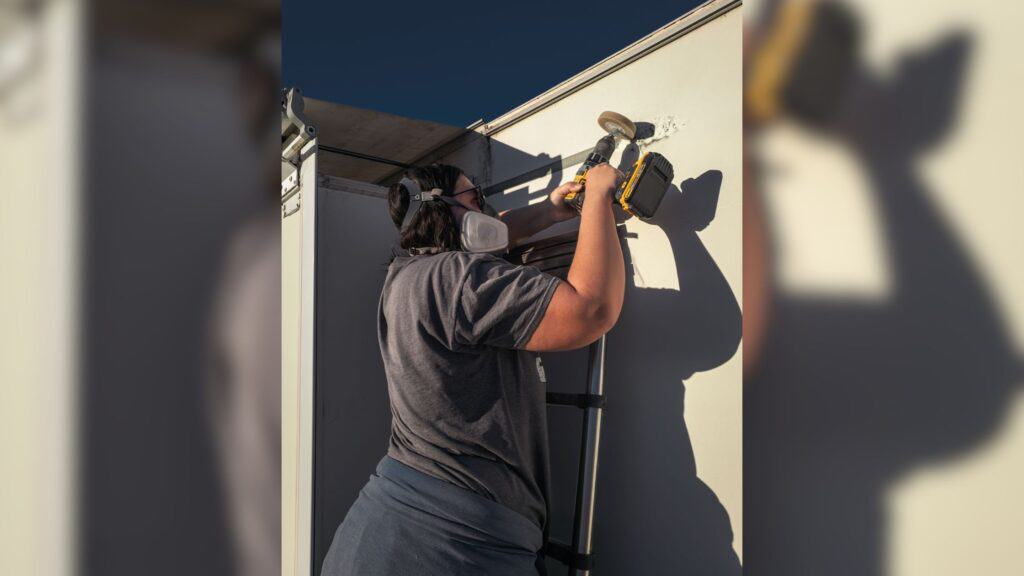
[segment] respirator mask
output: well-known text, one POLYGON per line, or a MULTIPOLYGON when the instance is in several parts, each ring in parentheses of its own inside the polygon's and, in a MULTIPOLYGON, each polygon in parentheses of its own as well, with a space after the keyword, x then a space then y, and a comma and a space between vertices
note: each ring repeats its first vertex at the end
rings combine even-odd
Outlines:
MULTIPOLYGON (((508 247, 508 229, 506 224, 496 217, 496 212, 486 204, 483 207, 484 212, 477 212, 466 208, 453 198, 444 195, 442 190, 437 188, 424 192, 414 180, 406 177, 399 182, 409 191, 410 204, 400 230, 404 230, 424 202, 444 202, 451 207, 456 206, 464 209, 465 213, 458 224, 461 247, 465 251, 475 253, 504 253, 508 247), (414 207, 413 202, 417 203, 414 207)), ((413 254, 434 254, 441 251, 439 247, 414 247, 409 250, 413 254)))

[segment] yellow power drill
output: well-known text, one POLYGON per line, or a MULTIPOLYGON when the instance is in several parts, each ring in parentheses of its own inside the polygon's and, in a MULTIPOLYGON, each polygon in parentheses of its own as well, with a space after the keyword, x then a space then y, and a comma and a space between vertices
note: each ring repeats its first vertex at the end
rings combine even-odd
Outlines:
MULTIPOLYGON (((617 203, 628 213, 646 220, 654 215, 672 181, 674 173, 671 163, 661 155, 653 152, 645 152, 631 169, 613 196, 613 202, 617 203)), ((589 169, 601 163, 608 162, 620 140, 632 141, 636 135, 636 125, 623 115, 608 110, 599 115, 598 123, 608 134, 600 139, 579 169, 573 181, 585 185, 580 191, 567 193, 565 201, 579 213, 582 209, 585 197, 586 174, 589 169)))

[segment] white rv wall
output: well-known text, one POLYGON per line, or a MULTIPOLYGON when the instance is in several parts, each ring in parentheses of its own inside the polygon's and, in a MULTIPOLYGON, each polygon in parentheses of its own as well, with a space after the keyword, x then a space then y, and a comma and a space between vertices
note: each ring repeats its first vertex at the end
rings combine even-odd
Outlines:
MULTIPOLYGON (((674 183, 652 224, 633 219, 626 222, 632 270, 623 315, 609 336, 606 385, 608 404, 598 480, 594 544, 602 574, 630 573, 641 561, 660 570, 697 568, 712 574, 738 568, 730 550, 742 559, 742 375, 739 343, 741 288, 741 143, 741 10, 731 10, 619 70, 493 135, 491 140, 456 151, 441 161, 457 164, 490 186, 593 146, 603 132, 595 122, 601 112, 609 109, 654 126, 654 137, 640 141, 640 149, 662 153, 675 167, 674 183), (714 217, 704 229, 698 229, 711 211, 714 217)), ((573 178, 577 165, 508 189, 488 199, 500 210, 542 200, 553 186, 573 178)), ((552 387, 557 378, 585 377, 581 359, 551 354, 544 356, 552 387)), ((549 411, 554 460, 575 454, 554 446, 576 429, 559 423, 568 417, 560 409, 549 411)), ((576 463, 553 462, 557 499, 572 500, 571 485, 558 475, 575 469, 576 463)), ((553 234, 579 225, 576 220, 541 235, 553 234)), ((635 152, 621 146, 612 163, 635 152)), ((568 513, 556 502, 555 516, 568 513)))

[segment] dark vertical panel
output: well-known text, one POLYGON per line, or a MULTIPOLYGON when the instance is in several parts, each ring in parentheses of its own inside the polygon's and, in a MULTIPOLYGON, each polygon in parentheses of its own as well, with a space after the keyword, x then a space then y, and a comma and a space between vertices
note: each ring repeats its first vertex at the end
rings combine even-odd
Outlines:
POLYGON ((321 189, 318 195, 316 274, 317 289, 314 466, 314 524, 313 543, 314 573, 318 574, 337 527, 386 450, 390 429, 390 412, 387 395, 387 386, 377 338, 377 308, 395 229, 387 213, 386 200, 321 189))

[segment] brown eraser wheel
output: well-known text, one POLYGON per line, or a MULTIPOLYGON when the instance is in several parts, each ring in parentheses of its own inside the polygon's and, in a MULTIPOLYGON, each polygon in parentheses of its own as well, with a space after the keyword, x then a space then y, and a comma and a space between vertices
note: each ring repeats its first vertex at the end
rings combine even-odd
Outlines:
POLYGON ((604 111, 598 116, 598 125, 607 132, 614 134, 616 131, 620 132, 629 140, 634 140, 636 133, 636 126, 632 121, 623 115, 612 111, 604 111))

